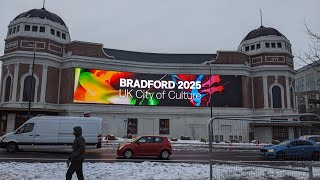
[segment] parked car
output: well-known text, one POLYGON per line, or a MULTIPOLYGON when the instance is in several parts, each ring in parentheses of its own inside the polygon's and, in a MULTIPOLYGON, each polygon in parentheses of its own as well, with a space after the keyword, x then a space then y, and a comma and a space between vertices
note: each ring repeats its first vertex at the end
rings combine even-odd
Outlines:
POLYGON ((170 143, 167 138, 168 137, 156 136, 140 136, 135 139, 131 142, 120 145, 117 149, 117 156, 122 156, 128 159, 133 157, 136 156, 157 156, 163 159, 168 159, 169 157, 172 153, 172 148, 170 143))
POLYGON ((53 150, 68 149, 72 149, 72 145, 74 141, 73 127, 78 126, 82 127, 82 135, 85 139, 86 143, 86 149, 101 148, 102 138, 102 119, 93 117, 74 117, 52 116, 40 116, 31 118, 13 132, 7 134, 1 137, 0 138, 0 147, 5 149, 9 152, 15 152, 19 150, 27 150, 31 151, 38 150, 53 150))
POLYGON ((320 135, 303 135, 305 136, 301 136, 299 139, 311 140, 315 142, 316 142, 316 144, 320 145, 320 135))
POLYGON ((320 154, 320 146, 317 145, 314 141, 298 139, 293 139, 295 140, 289 140, 281 142, 279 145, 269 145, 265 146, 260 149, 260 155, 268 159, 274 159, 283 160, 289 158, 311 158, 314 160, 319 160, 320 154))
POLYGON ((230 143, 239 143, 239 141, 237 140, 230 140, 230 143))

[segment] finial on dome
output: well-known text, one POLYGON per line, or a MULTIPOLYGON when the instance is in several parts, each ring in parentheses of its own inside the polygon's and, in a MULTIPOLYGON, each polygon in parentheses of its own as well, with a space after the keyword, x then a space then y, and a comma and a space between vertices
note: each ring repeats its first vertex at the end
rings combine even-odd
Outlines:
POLYGON ((262 16, 262 12, 260 8, 260 14, 261 26, 259 27, 263 27, 263 22, 262 19, 263 21, 262 16))
POLYGON ((42 9, 45 9, 45 4, 46 0, 43 1, 43 5, 42 9))

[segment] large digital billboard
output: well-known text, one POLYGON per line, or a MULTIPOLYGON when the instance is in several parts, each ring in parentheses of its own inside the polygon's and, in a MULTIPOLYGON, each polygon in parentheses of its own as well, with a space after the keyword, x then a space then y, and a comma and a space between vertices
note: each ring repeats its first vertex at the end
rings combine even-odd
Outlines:
POLYGON ((188 74, 152 74, 114 71, 79 68, 75 68, 74 102, 79 103, 95 103, 119 105, 154 106, 170 106, 209 107, 211 102, 213 107, 243 107, 242 84, 242 76, 225 75, 221 75, 214 74, 210 75, 198 74, 200 75, 188 74))

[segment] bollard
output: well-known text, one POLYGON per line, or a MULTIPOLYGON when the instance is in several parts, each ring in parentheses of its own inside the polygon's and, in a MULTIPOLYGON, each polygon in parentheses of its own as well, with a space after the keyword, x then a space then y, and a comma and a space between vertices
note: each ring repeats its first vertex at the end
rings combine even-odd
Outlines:
POLYGON ((313 178, 313 169, 311 161, 308 165, 309 173, 309 180, 312 180, 313 178))

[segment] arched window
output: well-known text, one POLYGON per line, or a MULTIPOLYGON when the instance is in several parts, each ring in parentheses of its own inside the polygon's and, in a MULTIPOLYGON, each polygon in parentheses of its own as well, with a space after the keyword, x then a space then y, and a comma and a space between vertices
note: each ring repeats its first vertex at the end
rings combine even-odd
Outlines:
POLYGON ((281 90, 279 86, 274 86, 272 89, 272 96, 273 104, 273 108, 282 108, 281 94, 281 90))
POLYGON ((10 100, 11 90, 11 81, 12 81, 10 76, 8 76, 5 83, 5 89, 4 102, 8 102, 10 100))
POLYGON ((22 102, 23 101, 29 101, 30 94, 31 92, 31 99, 32 103, 34 101, 35 89, 35 85, 36 79, 34 77, 32 78, 30 75, 28 76, 24 79, 23 96, 22 102), (32 84, 32 88, 31 86, 32 84), (33 80, 33 83, 32 81, 33 80))

